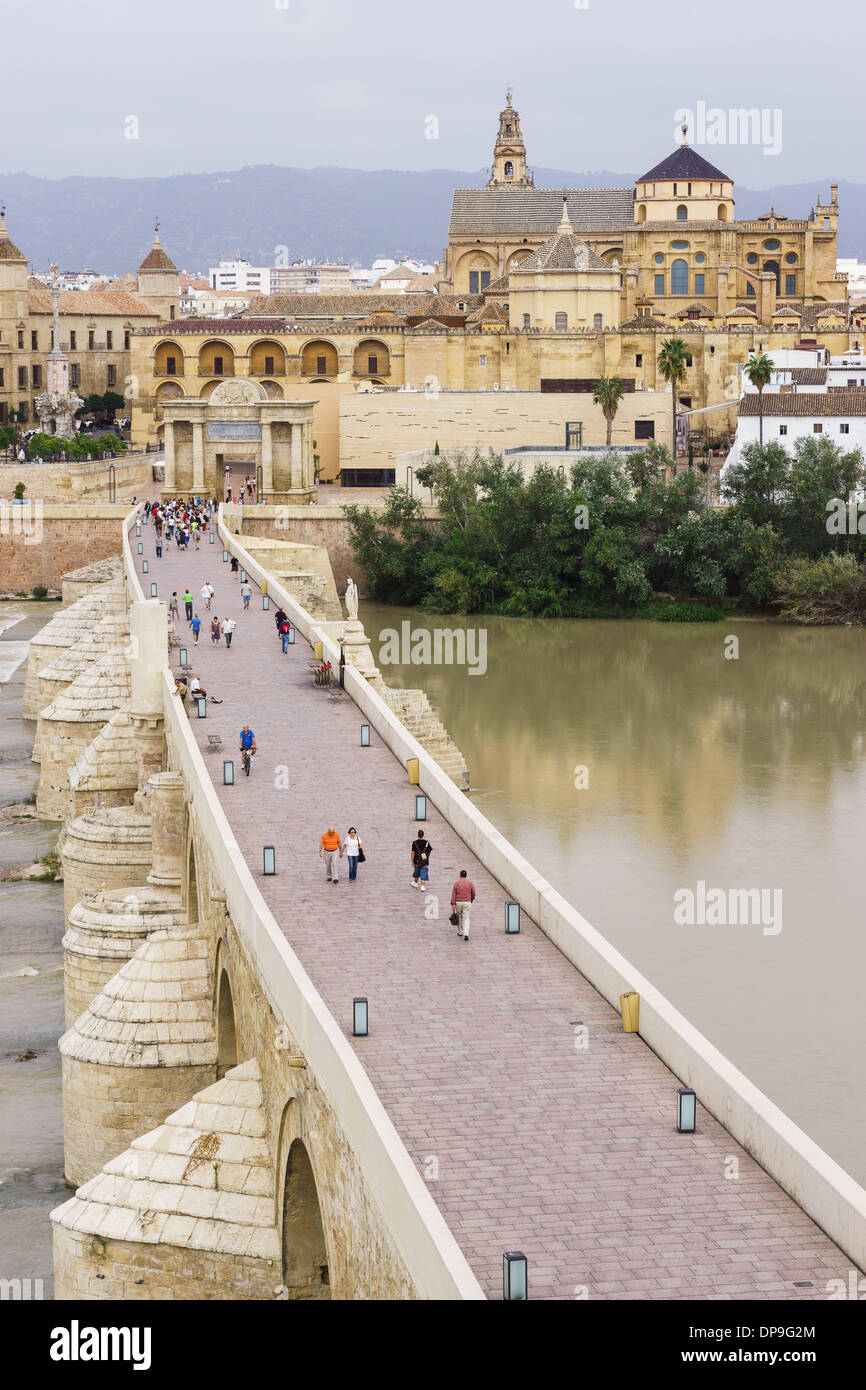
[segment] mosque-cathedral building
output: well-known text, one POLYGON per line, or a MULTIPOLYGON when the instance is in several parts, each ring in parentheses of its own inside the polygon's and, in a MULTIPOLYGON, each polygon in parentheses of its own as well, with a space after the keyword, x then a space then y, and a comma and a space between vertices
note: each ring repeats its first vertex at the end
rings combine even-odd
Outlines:
MULTIPOLYGON (((128 382, 135 445, 160 441, 166 401, 207 397, 227 375, 255 378, 267 398, 315 400, 314 428, 323 479, 341 472, 344 485, 387 480, 396 454, 455 439, 478 427, 465 446, 512 439, 517 443, 561 444, 565 417, 580 419, 582 443, 604 443, 604 422, 590 395, 600 376, 620 376, 627 392, 614 424, 613 444, 654 437, 670 445, 671 396, 655 365, 662 339, 683 336, 690 354, 688 375, 677 393, 687 411, 738 398, 737 372, 752 351, 819 343, 833 354, 860 351, 866 320, 848 304, 846 275, 837 273, 838 186, 803 219, 771 210, 753 221, 736 220, 733 180, 684 141, 628 188, 536 189, 510 91, 499 124, 490 176, 484 188, 455 191, 437 291, 258 296, 240 317, 177 319, 178 272, 157 238, 130 286, 61 296, 61 338, 75 338, 69 362, 78 367, 78 393, 107 390, 109 377, 128 382)), ((39 390, 34 373, 50 342, 50 293, 27 275, 27 262, 2 229, 0 241, 0 414, 39 390)))

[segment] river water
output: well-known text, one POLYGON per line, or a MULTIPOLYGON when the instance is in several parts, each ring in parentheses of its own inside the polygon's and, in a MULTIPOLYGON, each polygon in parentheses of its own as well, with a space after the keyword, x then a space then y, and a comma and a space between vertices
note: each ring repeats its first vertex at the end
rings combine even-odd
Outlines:
POLYGON ((432 618, 412 610, 365 604, 362 614, 375 656, 389 685, 424 688, 468 762, 475 803, 544 876, 762 1090, 857 1180, 866 1185, 866 1050, 862 990, 866 967, 864 836, 866 829, 866 635, 854 629, 802 629, 752 619, 703 624, 432 618), (465 628, 486 630, 486 672, 470 676, 465 665, 381 664, 383 629, 398 631, 406 620, 412 631, 465 628), (767 890, 746 923, 712 926, 713 912, 700 913, 700 884, 723 891, 728 922, 736 888, 767 890), (695 902, 690 924, 675 919, 688 911, 687 889, 695 902))
MULTIPOLYGON (((63 1030, 63 984, 61 940, 64 929, 62 884, 0 882, 0 1278, 31 1280, 31 1296, 52 1297, 53 1287, 49 1212, 69 1195, 63 1180, 63 1159, 60 1058, 56 1043, 63 1030)), ((0 603, 0 808, 23 801, 35 794, 39 766, 30 760, 35 725, 22 720, 21 705, 29 640, 57 612, 58 604, 20 602, 0 603)), ((55 847, 59 827, 31 821, 0 825, 0 869, 36 862, 55 847)))

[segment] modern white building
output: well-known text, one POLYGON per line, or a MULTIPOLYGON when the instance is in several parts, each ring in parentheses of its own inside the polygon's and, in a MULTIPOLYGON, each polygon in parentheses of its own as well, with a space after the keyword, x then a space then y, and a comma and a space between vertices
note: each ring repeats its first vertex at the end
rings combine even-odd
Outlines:
MULTIPOLYGON (((866 452, 866 388, 858 385, 854 390, 841 387, 815 389, 802 387, 771 390, 768 386, 763 393, 763 444, 779 443, 787 449, 791 449, 799 437, 825 437, 847 450, 859 448, 866 452)), ((759 443, 761 405, 756 391, 747 391, 740 400, 736 436, 722 472, 739 461, 741 452, 749 443, 759 443)))
POLYGON ((209 268, 209 279, 212 289, 219 291, 246 291, 250 293, 268 295, 271 291, 271 268, 253 266, 245 259, 236 258, 232 261, 221 261, 219 266, 209 268))

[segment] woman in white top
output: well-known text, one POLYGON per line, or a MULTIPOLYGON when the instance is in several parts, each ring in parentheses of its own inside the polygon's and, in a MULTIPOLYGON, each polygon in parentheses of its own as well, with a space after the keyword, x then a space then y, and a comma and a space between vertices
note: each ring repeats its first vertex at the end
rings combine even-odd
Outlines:
POLYGON ((348 830, 345 840, 345 853, 349 861, 349 881, 356 880, 359 861, 363 847, 354 826, 348 830))

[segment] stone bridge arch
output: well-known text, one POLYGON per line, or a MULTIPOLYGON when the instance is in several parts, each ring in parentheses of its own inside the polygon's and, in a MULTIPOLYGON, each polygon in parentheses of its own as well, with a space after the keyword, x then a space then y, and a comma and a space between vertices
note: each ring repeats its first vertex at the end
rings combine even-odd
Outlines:
POLYGON ((237 1032, 232 985, 226 960, 225 941, 221 939, 217 948, 215 970, 214 1010, 217 1041, 217 1080, 222 1079, 226 1072, 240 1063, 237 1039, 237 1032))
POLYGON ((333 1262, 316 1176, 307 1145, 300 1134, 301 1120, 299 1101, 293 1097, 285 1107, 281 1123, 277 1159, 277 1226, 280 1233, 282 1264, 282 1282, 290 1300, 323 1301, 332 1299, 331 1274, 333 1262))

